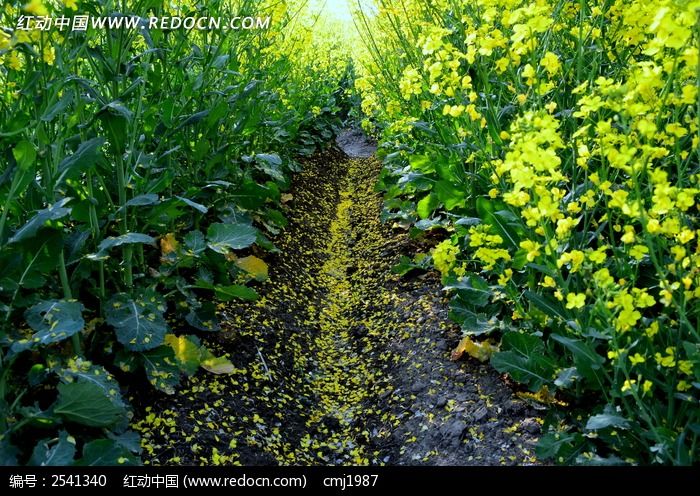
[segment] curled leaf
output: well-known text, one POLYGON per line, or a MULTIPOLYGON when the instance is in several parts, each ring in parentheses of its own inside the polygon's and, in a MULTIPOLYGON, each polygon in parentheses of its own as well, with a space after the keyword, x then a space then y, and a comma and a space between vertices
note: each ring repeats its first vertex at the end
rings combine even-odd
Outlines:
POLYGON ((452 351, 451 358, 454 361, 459 360, 465 352, 470 356, 482 362, 488 361, 493 353, 497 352, 499 348, 488 340, 479 342, 478 341, 474 341, 469 337, 464 337, 460 342, 456 348, 452 351))

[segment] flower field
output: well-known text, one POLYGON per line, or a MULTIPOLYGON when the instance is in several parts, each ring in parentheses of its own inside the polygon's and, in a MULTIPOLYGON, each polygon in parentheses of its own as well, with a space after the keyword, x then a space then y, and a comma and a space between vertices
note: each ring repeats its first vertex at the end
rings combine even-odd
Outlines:
MULTIPOLYGON (((397 300, 398 282, 429 270, 437 273, 449 301, 449 319, 461 334, 451 347, 452 359, 488 363, 517 396, 546 411, 536 450, 537 461, 559 464, 697 464, 700 459, 700 96, 700 0, 381 0, 353 3, 355 36, 319 18, 307 0, 7 0, 0 16, 0 465, 139 464, 157 441, 146 429, 161 422, 154 412, 132 425, 141 412, 131 399, 134 391, 152 391, 154 398, 175 397, 212 377, 222 398, 248 396, 251 381, 229 391, 226 377, 245 377, 251 369, 261 390, 274 379, 285 396, 239 416, 267 422, 264 411, 293 397, 296 410, 311 410, 316 434, 305 434, 303 447, 288 448, 282 410, 269 414, 273 442, 263 448, 279 462, 388 463, 358 419, 363 408, 397 428, 406 409, 388 386, 393 354, 382 351, 396 335, 421 332, 419 316, 404 330, 396 308, 390 326, 381 324, 381 305, 397 300), (412 251, 394 261, 391 286, 374 287, 390 254, 375 218, 357 231, 357 205, 326 182, 322 211, 340 215, 327 229, 321 220, 289 211, 294 208, 295 180, 310 157, 323 157, 341 129, 356 123, 377 140, 382 169, 374 193, 385 197, 380 220, 411 241, 412 251), (301 251, 292 267, 312 267, 313 285, 297 270, 293 288, 269 288, 269 277, 291 256, 278 246, 290 218, 306 220, 321 241, 283 243, 301 251), (284 352, 286 333, 266 327, 274 317, 248 323, 231 309, 279 308, 279 326, 290 325, 284 301, 269 301, 267 294, 319 299, 299 307, 308 313, 284 352), (214 29, 160 28, 148 20, 155 17, 227 18, 269 20, 256 28, 214 29), (136 22, 133 28, 71 29, 56 20, 74 23, 77 15, 136 22), (226 336, 253 336, 256 365, 241 363, 243 354, 226 336), (374 259, 366 268, 349 256, 361 256, 362 241, 345 239, 365 230, 374 259), (265 361, 270 342, 277 361, 301 363, 312 372, 265 361), (373 360, 355 354, 356 340, 373 360), (365 295, 381 294, 383 301, 367 302, 365 295), (391 415, 381 410, 383 403, 397 406, 391 415), (304 331, 314 338, 307 350, 304 331), (48 17, 54 26, 36 25, 48 17)), ((372 204, 369 168, 358 161, 340 181, 349 192, 359 176, 365 206, 372 204)), ((201 459, 238 460, 235 437, 201 459)), ((457 431, 457 445, 468 444, 467 427, 450 420, 457 431)), ((224 410, 237 418, 237 409, 227 402, 224 410)))
POLYGON ((386 218, 411 225, 415 235, 444 239, 431 251, 405 261, 397 270, 406 271, 424 264, 428 255, 452 295, 451 318, 460 324, 465 337, 457 351, 490 358, 492 366, 528 387, 539 400, 555 407, 539 445, 539 455, 561 463, 697 463, 700 371, 700 269, 698 215, 700 139, 698 85, 699 2, 687 1, 617 1, 495 0, 418 2, 382 0, 377 29, 364 29, 371 60, 357 86, 363 97, 366 127, 380 133, 386 166, 381 185, 387 193, 386 218))

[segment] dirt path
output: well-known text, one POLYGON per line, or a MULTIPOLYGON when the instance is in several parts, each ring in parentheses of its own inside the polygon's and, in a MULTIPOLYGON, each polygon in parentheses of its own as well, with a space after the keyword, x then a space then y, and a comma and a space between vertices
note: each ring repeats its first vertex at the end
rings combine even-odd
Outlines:
POLYGON ((447 322, 447 305, 441 296, 439 280, 432 274, 402 280, 389 271, 401 255, 414 250, 404 232, 395 232, 380 222, 381 196, 373 190, 381 165, 371 156, 372 147, 347 134, 338 141, 354 158, 336 150, 314 158, 297 178, 286 206, 290 224, 275 242, 281 252, 268 258, 271 278, 258 289, 262 297, 257 303, 224 306, 225 330, 216 343, 209 343, 220 353, 227 353, 237 368, 231 376, 196 375, 174 397, 154 397, 133 423, 142 434, 146 458, 153 464, 509 464, 534 462, 532 446, 540 426, 532 410, 513 395, 490 368, 476 364, 449 362, 449 353, 460 337, 447 322))

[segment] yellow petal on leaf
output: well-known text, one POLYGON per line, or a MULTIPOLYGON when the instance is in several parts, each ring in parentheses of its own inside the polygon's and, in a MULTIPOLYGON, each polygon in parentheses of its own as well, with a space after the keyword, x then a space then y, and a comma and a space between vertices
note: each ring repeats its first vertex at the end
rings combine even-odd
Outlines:
POLYGON ((180 243, 176 239, 174 233, 168 233, 160 239, 160 244, 163 257, 168 254, 176 251, 180 243))
POLYGON ((489 341, 476 342, 468 337, 464 337, 460 342, 456 348, 452 351, 451 358, 454 361, 459 360, 465 352, 470 356, 482 362, 485 362, 489 360, 492 354, 498 351, 498 347, 489 341))
POLYGON ((237 266, 259 280, 265 280, 268 276, 268 265, 262 260, 252 255, 237 260, 236 262, 237 266))

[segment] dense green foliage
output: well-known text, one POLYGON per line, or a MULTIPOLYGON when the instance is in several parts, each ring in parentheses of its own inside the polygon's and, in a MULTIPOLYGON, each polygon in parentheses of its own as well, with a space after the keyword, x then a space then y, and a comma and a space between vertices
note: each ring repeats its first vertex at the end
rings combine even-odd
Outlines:
POLYGON ((216 303, 235 299, 254 300, 258 296, 251 283, 266 276, 266 264, 257 256, 275 248, 268 238, 287 223, 278 207, 292 172, 299 168, 293 157, 310 154, 334 136, 344 62, 326 45, 315 43, 309 30, 298 24, 298 2, 248 0, 164 3, 145 0, 123 2, 87 1, 5 2, 0 25, 15 27, 20 14, 57 16, 62 14, 123 15, 271 16, 270 29, 222 30, 91 29, 79 32, 4 29, 0 34, 0 314, 0 463, 44 464, 138 463, 139 437, 127 430, 131 413, 116 378, 144 374, 155 388, 172 393, 181 376, 193 374, 200 366, 213 373, 226 373, 231 367, 225 357, 214 357, 195 335, 218 330, 216 303))

